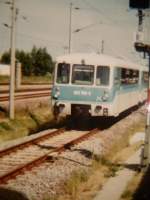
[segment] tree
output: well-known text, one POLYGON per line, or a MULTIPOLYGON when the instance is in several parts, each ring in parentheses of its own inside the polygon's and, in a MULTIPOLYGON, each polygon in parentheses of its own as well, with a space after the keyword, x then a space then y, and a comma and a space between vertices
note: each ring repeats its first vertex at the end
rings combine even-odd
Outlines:
POLYGON ((7 52, 6 52, 2 55, 1 59, 1 63, 6 64, 10 64, 10 51, 7 52))
POLYGON ((34 46, 31 53, 33 67, 34 69, 34 74, 37 75, 46 75, 47 72, 52 73, 53 67, 53 63, 52 58, 47 52, 46 48, 40 48, 38 49, 34 46))
POLYGON ((16 58, 22 65, 22 71, 23 75, 29 76, 33 74, 33 70, 32 61, 30 53, 26 53, 23 51, 18 51, 17 49, 16 54, 16 58))
MULTIPOLYGON (((53 60, 52 62, 52 57, 48 54, 46 48, 37 48, 35 45, 30 52, 25 52, 22 50, 16 50, 16 60, 20 62, 22 65, 22 69, 23 75, 28 75, 26 76, 35 75, 46 75, 47 72, 52 73, 54 65, 53 60)), ((8 52, 6 52, 2 55, 1 62, 6 64, 10 64, 10 51, 8 52)))

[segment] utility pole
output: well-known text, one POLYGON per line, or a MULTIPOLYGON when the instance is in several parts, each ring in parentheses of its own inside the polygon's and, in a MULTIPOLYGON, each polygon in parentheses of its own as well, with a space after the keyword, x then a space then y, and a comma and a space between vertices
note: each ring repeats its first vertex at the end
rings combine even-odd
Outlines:
POLYGON ((105 53, 104 52, 104 40, 102 40, 101 45, 101 54, 105 53))
POLYGON ((138 30, 136 34, 136 41, 141 42, 143 42, 144 38, 143 29, 143 21, 145 14, 143 14, 143 10, 142 9, 138 9, 138 15, 137 13, 138 19, 138 30))
POLYGON ((143 19, 144 15, 142 9, 138 9, 138 18, 139 18, 138 22, 139 20, 138 25, 138 29, 141 33, 143 30, 143 19))
MULTIPOLYGON (((143 151, 142 160, 142 166, 144 171, 146 171, 150 163, 150 44, 147 44, 140 40, 136 42, 135 43, 135 49, 139 52, 143 52, 145 56, 147 53, 148 57, 148 77, 147 100, 147 114, 146 118, 145 135, 145 139, 143 151)), ((138 30, 141 31, 143 30, 142 23, 143 25, 143 13, 138 11, 139 22, 139 26, 138 30)))
POLYGON ((73 5, 71 1, 70 5, 70 9, 69 18, 69 43, 68 48, 69 46, 68 51, 69 55, 71 52, 71 47, 72 33, 72 5, 73 5))
POLYGON ((14 119, 15 115, 14 103, 15 81, 15 29, 16 13, 15 0, 12 0, 11 11, 12 9, 11 28, 11 58, 10 75, 10 87, 9 91, 10 89, 9 104, 9 115, 10 119, 14 119))
POLYGON ((147 102, 147 116, 145 130, 145 142, 143 152, 143 159, 142 157, 143 163, 143 170, 146 171, 150 163, 150 45, 148 46, 147 47, 147 51, 149 63, 148 78, 148 87, 147 102))
POLYGON ((147 53, 148 57, 149 64, 148 69, 148 77, 147 102, 147 114, 145 130, 145 139, 144 146, 142 154, 141 163, 144 171, 146 171, 149 166, 150 162, 150 43, 149 42, 145 40, 146 41, 142 40, 145 39, 141 37, 143 32, 143 19, 145 15, 143 13, 143 9, 148 9, 150 14, 150 0, 129 0, 129 7, 132 9, 138 9, 138 32, 137 36, 136 41, 134 44, 136 51, 145 53, 144 54, 144 56, 145 58, 147 53))

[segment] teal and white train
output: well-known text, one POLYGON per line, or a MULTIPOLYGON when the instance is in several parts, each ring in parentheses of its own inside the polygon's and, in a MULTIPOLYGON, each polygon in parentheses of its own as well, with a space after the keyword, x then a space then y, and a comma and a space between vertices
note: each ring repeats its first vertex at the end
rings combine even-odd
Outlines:
POLYGON ((57 58, 54 76, 54 84, 52 90, 52 105, 53 111, 56 116, 77 116, 81 117, 86 116, 96 117, 101 116, 118 116, 122 112, 136 105, 138 105, 145 101, 147 96, 148 74, 148 69, 146 66, 138 65, 134 63, 118 58, 105 55, 96 54, 80 53, 75 53, 77 54, 72 54, 61 56, 57 58))

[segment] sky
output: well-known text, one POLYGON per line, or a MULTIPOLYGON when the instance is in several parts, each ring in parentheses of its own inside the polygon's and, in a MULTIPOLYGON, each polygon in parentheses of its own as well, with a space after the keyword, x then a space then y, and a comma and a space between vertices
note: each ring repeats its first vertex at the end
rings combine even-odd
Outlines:
MULTIPOLYGON (((104 53, 111 55, 127 58, 133 61, 139 62, 143 62, 142 56, 134 50, 134 37, 137 30, 138 19, 136 15, 137 11, 129 9, 129 0, 56 0, 16 0, 16 6, 19 12, 17 17, 16 26, 16 48, 20 50, 30 51, 35 44, 38 47, 46 47, 48 52, 54 59, 58 56, 68 52, 69 36, 70 8, 70 4, 72 1, 72 14, 71 49, 72 52, 100 52, 102 47, 102 41, 104 41, 104 53), (80 31, 75 33, 78 28, 80 31)), ((11 24, 11 14, 10 5, 5 4, 6 0, 0 0, 0 54, 9 49, 10 45, 10 28, 5 27, 3 23, 11 24)))

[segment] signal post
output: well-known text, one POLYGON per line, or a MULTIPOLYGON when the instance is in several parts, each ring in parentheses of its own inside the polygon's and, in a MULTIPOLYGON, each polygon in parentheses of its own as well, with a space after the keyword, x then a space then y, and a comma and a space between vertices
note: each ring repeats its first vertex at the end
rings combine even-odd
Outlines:
POLYGON ((150 44, 146 44, 141 42, 135 42, 135 47, 136 51, 141 52, 143 52, 145 56, 148 55, 148 81, 147 98, 147 103, 146 101, 147 111, 146 121, 145 130, 145 137, 144 146, 142 150, 141 165, 143 166, 141 166, 144 172, 145 171, 148 169, 150 162, 150 44))
POLYGON ((147 42, 143 40, 143 38, 139 37, 143 35, 143 20, 145 16, 145 14, 143 14, 143 10, 147 9, 150 15, 150 0, 129 0, 129 7, 132 9, 137 9, 138 11, 138 32, 137 36, 136 41, 134 44, 134 46, 137 52, 143 52, 144 56, 145 59, 147 55, 148 57, 148 80, 147 99, 147 112, 145 130, 145 138, 144 147, 142 150, 142 154, 141 163, 144 171, 146 171, 149 166, 150 162, 150 37, 147 41, 147 42))

